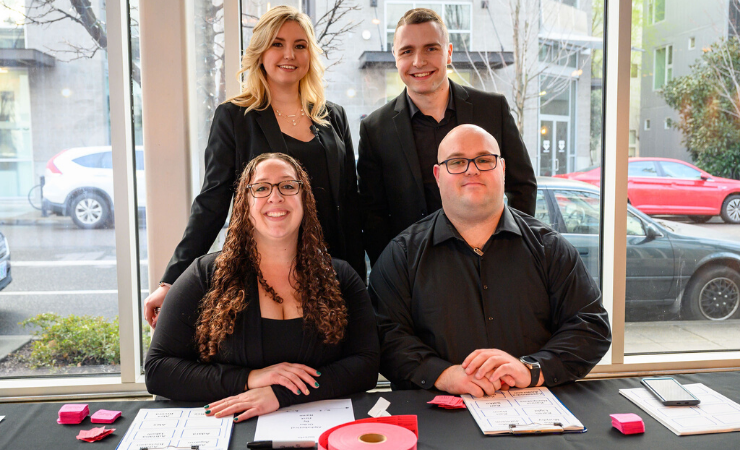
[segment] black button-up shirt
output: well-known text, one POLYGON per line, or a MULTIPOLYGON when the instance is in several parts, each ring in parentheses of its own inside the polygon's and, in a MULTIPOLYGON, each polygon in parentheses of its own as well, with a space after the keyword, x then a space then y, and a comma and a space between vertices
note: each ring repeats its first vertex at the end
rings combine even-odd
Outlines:
POLYGON ((576 249, 562 236, 534 218, 505 207, 497 228, 479 254, 464 241, 441 209, 410 227, 391 241, 373 267, 370 277, 369 292, 377 313, 381 345, 381 373, 399 388, 431 388, 443 371, 452 365, 461 363, 474 349, 498 348, 516 357, 531 356, 541 364, 546 385, 555 385, 584 377, 609 349, 611 337, 607 313, 603 307, 599 289, 586 270, 576 249))
POLYGON ((434 117, 423 114, 413 102, 407 92, 406 96, 410 114, 414 140, 421 171, 428 214, 442 208, 441 197, 433 172, 433 167, 437 162, 437 154, 440 143, 451 130, 457 126, 457 120, 453 94, 450 89, 448 103, 443 119, 438 123, 434 117))

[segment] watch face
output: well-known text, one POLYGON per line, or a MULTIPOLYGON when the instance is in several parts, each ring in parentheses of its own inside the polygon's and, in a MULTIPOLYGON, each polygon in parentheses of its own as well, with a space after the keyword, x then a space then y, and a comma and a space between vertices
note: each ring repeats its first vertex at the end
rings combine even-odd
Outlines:
POLYGON ((535 367, 539 368, 539 364, 537 361, 530 357, 524 357, 520 358, 521 362, 530 368, 535 367))

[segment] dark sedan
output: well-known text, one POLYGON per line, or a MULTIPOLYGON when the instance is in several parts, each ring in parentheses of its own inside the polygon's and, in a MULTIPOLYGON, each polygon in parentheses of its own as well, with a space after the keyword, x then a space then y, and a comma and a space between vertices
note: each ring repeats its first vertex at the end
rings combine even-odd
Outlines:
POLYGON ((6 237, 0 231, 0 290, 6 287, 12 280, 11 274, 10 257, 10 249, 6 237))
MULTIPOLYGON (((627 243, 627 268, 626 299, 627 307, 643 304, 674 306, 681 309, 681 317, 714 320, 723 320, 740 317, 740 243, 719 238, 717 233, 697 226, 653 219, 628 204, 627 243)), ((597 279, 599 272, 599 251, 600 193, 593 185, 577 181, 543 177, 538 180, 536 217, 564 235, 578 250, 590 273, 597 279)))

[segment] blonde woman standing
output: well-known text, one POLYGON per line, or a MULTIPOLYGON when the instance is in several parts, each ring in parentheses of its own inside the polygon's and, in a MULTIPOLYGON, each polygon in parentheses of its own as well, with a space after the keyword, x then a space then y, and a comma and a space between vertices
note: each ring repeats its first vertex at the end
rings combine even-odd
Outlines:
POLYGON ((194 201, 186 230, 169 263, 159 287, 146 299, 145 318, 152 326, 156 326, 156 313, 171 285, 195 259, 208 251, 225 222, 239 177, 246 165, 258 155, 271 152, 285 153, 297 159, 308 172, 316 201, 318 217, 330 255, 345 260, 365 280, 365 266, 358 206, 355 160, 347 118, 342 107, 326 101, 322 81, 324 70, 313 28, 308 16, 291 7, 278 5, 265 13, 254 28, 253 35, 242 59, 242 93, 220 105, 215 112, 205 156, 205 177, 201 192, 194 201))

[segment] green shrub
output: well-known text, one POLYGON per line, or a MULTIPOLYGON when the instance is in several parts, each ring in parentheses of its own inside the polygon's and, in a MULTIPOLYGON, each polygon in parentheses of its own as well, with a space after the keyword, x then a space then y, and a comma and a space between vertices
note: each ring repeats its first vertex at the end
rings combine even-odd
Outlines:
POLYGON ((119 334, 119 325, 117 317, 110 322, 103 317, 81 316, 72 315, 65 317, 52 313, 43 313, 31 318, 27 319, 19 324, 25 327, 30 326, 37 326, 41 329, 33 332, 37 339, 33 343, 33 348, 28 361, 32 367, 48 367, 72 365, 107 365, 120 363, 119 334))

